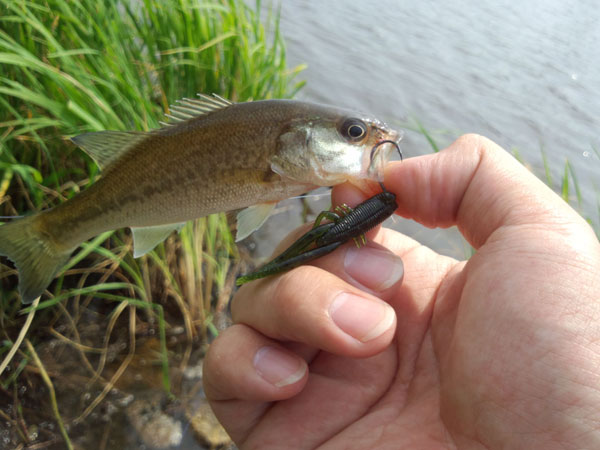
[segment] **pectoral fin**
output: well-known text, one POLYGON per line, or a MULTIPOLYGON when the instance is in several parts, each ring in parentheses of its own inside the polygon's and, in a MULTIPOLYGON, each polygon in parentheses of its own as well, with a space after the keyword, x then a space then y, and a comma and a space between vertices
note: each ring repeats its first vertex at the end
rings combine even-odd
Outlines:
POLYGON ((283 165, 281 159, 276 156, 275 156, 271 158, 271 167, 270 165, 271 170, 274 174, 279 175, 282 179, 287 180, 285 179, 289 180, 292 179, 283 167, 283 165))
POLYGON ((185 222, 179 223, 156 226, 137 228, 132 227, 131 229, 133 234, 134 246, 134 257, 137 258, 142 256, 150 251, 166 238, 174 231, 180 231, 185 224, 185 222))
POLYGON ((310 150, 311 133, 309 127, 302 126, 302 124, 291 123, 280 135, 277 142, 277 153, 271 156, 269 161, 271 170, 283 178, 306 183, 310 183, 310 174, 314 169, 311 162, 312 154, 310 150))
POLYGON ((237 227, 236 242, 245 238, 258 228, 264 223, 271 213, 276 204, 277 203, 265 203, 254 205, 244 209, 237 214, 237 227))

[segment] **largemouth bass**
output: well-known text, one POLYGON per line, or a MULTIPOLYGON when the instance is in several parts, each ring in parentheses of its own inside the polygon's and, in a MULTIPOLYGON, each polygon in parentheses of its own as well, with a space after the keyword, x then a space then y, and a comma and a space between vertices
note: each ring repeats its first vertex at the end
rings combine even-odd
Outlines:
POLYGON ((400 135, 375 119, 330 107, 292 100, 270 100, 240 103, 232 103, 220 97, 201 95, 199 99, 184 99, 171 109, 171 122, 159 129, 146 132, 101 131, 84 134, 71 139, 99 163, 103 175, 91 187, 56 207, 0 226, 0 253, 13 261, 18 269, 20 295, 25 304, 40 296, 77 247, 86 240, 103 232, 131 226, 134 240, 134 256, 140 257, 189 220, 213 213, 247 208, 238 214, 238 240, 246 236, 261 225, 277 202, 320 186, 330 186, 349 181, 360 187, 367 179, 380 181, 392 147, 386 144, 372 159, 371 150, 382 140, 398 141, 400 135))

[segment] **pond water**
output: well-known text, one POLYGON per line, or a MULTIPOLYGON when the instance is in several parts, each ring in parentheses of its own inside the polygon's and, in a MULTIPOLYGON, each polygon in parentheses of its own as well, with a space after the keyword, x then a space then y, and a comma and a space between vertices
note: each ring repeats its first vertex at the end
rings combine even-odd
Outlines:
MULTIPOLYGON (((408 157, 430 152, 430 148, 423 136, 406 128, 415 118, 429 130, 440 146, 445 146, 462 133, 476 132, 491 138, 509 150, 515 149, 540 177, 544 176, 542 150, 547 155, 555 188, 559 186, 567 158, 573 167, 582 191, 582 214, 599 224, 598 193, 600 186, 600 27, 597 4, 594 0, 567 2, 558 0, 498 1, 494 2, 377 0, 366 2, 287 0, 281 3, 281 25, 286 41, 290 66, 306 63, 308 68, 299 76, 308 82, 297 98, 370 112, 395 127, 405 129, 403 151, 408 157)), ((451 237, 440 237, 440 231, 429 232, 404 224, 422 240, 446 253, 459 256, 465 249, 451 237)))

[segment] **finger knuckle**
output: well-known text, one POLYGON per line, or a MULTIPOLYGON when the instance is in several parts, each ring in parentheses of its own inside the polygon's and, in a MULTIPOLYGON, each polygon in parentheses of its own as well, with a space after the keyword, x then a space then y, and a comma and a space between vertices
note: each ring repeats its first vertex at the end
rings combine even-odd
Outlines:
POLYGON ((300 266, 280 276, 274 291, 275 296, 280 299, 288 299, 296 297, 300 290, 305 290, 312 276, 314 279, 314 275, 313 273, 315 268, 310 266, 300 266))
POLYGON ((305 308, 309 306, 307 300, 313 298, 315 290, 321 284, 319 280, 321 279, 323 270, 313 266, 301 266, 281 276, 275 289, 273 302, 274 301, 279 314, 289 320, 293 320, 305 308))

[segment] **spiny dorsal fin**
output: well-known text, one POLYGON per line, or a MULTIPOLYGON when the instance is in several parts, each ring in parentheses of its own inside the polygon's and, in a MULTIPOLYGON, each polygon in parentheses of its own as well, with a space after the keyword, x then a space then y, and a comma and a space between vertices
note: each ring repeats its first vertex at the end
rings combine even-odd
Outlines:
POLYGON ((176 101, 177 104, 170 106, 170 113, 164 115, 170 119, 170 123, 161 122, 162 125, 169 126, 197 117, 205 115, 213 111, 227 107, 233 104, 232 102, 221 97, 216 94, 212 94, 212 97, 202 94, 197 94, 199 99, 184 98, 176 101))
POLYGON ((73 142, 84 150, 89 156, 93 158, 101 169, 106 167, 129 149, 146 138, 149 133, 141 132, 103 131, 97 132, 90 132, 71 138, 73 142))

